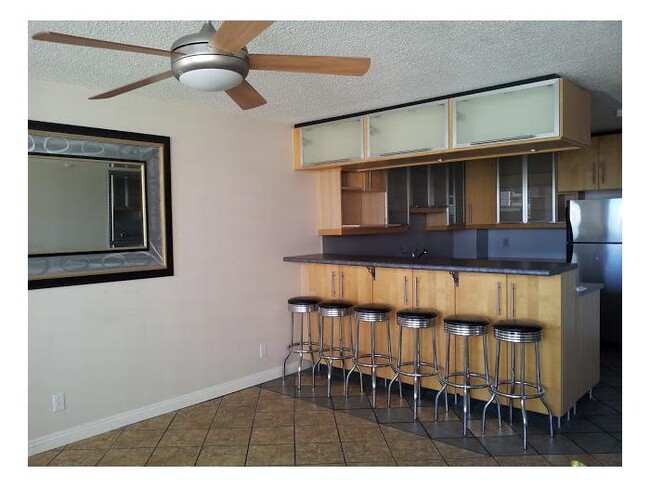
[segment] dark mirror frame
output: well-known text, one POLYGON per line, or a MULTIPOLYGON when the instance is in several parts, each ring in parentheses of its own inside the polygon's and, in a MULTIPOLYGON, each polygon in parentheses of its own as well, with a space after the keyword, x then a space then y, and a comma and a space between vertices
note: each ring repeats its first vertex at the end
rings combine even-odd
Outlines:
MULTIPOLYGON (((32 135, 64 139, 69 149, 58 155, 83 156, 83 152, 79 149, 85 143, 102 144, 114 151, 126 152, 145 163, 148 233, 144 249, 127 250, 118 248, 107 251, 53 254, 44 256, 28 256, 28 289, 34 289, 159 277, 173 276, 173 260, 171 182, 170 137, 106 129, 28 120, 28 143, 34 142, 32 135)), ((28 147, 28 154, 45 154, 36 150, 32 152, 28 147)))

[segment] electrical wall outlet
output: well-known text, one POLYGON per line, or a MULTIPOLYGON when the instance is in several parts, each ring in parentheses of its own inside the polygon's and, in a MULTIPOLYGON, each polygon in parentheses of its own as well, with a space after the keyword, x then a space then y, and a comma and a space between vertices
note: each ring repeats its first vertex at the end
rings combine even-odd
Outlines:
POLYGON ((52 406, 53 412, 61 411, 65 409, 65 394, 63 393, 56 393, 52 395, 52 406))
POLYGON ((265 343, 259 345, 259 354, 260 358, 266 357, 267 355, 267 347, 265 343))
POLYGON ((508 237, 506 237, 502 239, 502 247, 505 248, 510 248, 510 241, 508 237))

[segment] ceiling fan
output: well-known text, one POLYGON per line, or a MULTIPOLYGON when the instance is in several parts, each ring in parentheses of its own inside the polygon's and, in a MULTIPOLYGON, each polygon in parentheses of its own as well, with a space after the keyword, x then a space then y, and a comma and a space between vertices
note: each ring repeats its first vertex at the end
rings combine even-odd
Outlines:
POLYGON ((245 79, 250 70, 276 71, 356 76, 363 76, 370 67, 370 58, 355 57, 249 54, 245 45, 274 23, 269 21, 224 21, 217 30, 208 20, 198 32, 182 37, 173 43, 170 51, 50 32, 39 32, 32 36, 34 40, 147 54, 171 58, 171 70, 148 77, 89 98, 93 100, 110 98, 157 82, 174 76, 186 86, 205 91, 224 91, 243 111, 264 105, 266 101, 245 79))

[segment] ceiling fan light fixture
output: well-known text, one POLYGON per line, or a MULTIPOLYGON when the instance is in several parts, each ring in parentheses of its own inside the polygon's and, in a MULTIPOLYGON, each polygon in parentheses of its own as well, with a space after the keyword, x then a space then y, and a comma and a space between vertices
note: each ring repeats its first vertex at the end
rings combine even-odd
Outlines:
POLYGON ((240 84, 244 78, 240 73, 224 69, 214 68, 207 68, 205 69, 197 69, 188 71, 180 74, 178 78, 182 84, 191 88, 204 91, 223 91, 231 89, 240 84))

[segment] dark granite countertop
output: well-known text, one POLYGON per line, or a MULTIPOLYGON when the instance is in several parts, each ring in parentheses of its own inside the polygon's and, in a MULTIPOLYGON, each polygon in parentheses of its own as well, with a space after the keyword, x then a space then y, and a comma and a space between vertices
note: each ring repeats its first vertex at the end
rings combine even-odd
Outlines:
POLYGON ((356 266, 369 266, 391 268, 406 268, 410 269, 473 272, 514 274, 548 276, 559 274, 572 270, 577 269, 577 264, 543 261, 522 261, 475 259, 434 258, 389 257, 377 256, 322 254, 309 254, 311 255, 289 256, 284 258, 284 262, 349 265, 356 266))

